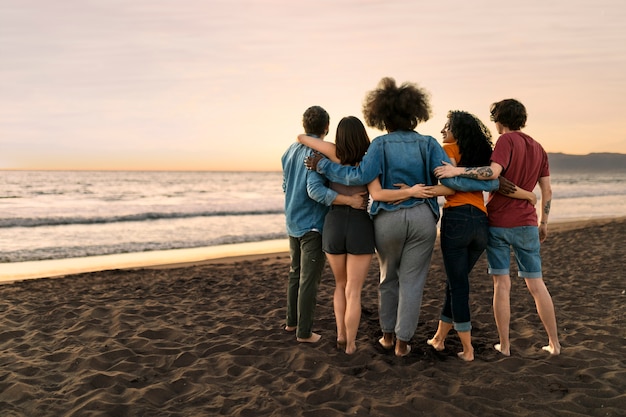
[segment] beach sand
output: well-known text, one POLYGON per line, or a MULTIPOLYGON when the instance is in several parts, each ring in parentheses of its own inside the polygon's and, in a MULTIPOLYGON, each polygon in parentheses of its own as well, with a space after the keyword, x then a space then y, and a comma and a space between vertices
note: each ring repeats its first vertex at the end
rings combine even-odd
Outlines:
POLYGON ((6 416, 346 416, 626 416, 626 352, 624 318, 626 311, 626 277, 624 271, 626 218, 567 223, 551 226, 549 239, 542 246, 545 279, 556 307, 562 354, 551 358, 540 348, 548 341, 530 296, 521 279, 512 280, 512 357, 504 357, 492 348, 498 338, 491 310, 492 286, 483 255, 472 275, 472 307, 476 360, 468 364, 455 357, 461 346, 455 334, 450 334, 445 351, 436 353, 425 341, 434 334, 441 305, 445 275, 437 242, 411 355, 400 359, 378 347, 379 330, 377 307, 378 264, 374 261, 364 288, 357 354, 350 356, 336 349, 332 304, 333 278, 327 266, 320 289, 314 329, 323 336, 317 345, 297 344, 294 335, 283 330, 288 255, 284 252, 151 268, 122 269, 22 281, 0 285, 0 415, 6 416))

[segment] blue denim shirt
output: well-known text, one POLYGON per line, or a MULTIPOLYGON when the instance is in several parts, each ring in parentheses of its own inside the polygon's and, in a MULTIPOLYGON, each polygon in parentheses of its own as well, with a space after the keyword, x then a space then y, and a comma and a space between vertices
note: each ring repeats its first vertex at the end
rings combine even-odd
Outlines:
POLYGON ((287 232, 289 236, 301 237, 308 232, 313 231, 322 232, 324 219, 329 207, 339 194, 328 187, 328 180, 316 172, 307 170, 304 164, 304 159, 312 153, 311 149, 299 143, 293 143, 282 156, 283 180, 282 188, 285 194, 285 208, 287 232))
MULTIPOLYGON (((414 131, 397 131, 375 138, 372 142, 361 163, 357 167, 345 166, 334 163, 327 159, 320 160, 316 170, 332 181, 348 185, 358 185, 367 184, 379 176, 383 189, 397 189, 393 184, 402 183, 411 186, 415 184, 438 185, 438 180, 433 172, 436 167, 443 165, 442 161, 451 162, 441 145, 433 137, 422 135, 414 131)), ((499 185, 498 180, 477 180, 461 177, 440 180, 442 184, 450 188, 460 191, 492 191, 497 189, 499 185)), ((412 198, 398 204, 374 201, 369 212, 374 216, 381 210, 393 211, 398 209, 412 207, 427 202, 438 220, 439 216, 439 206, 436 198, 422 199, 412 198)))

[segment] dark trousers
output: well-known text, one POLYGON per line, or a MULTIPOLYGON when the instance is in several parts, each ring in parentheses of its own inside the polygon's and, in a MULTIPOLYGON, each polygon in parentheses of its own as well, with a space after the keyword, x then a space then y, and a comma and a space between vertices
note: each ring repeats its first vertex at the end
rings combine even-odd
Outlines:
POLYGON ((441 227, 441 247, 447 278, 445 300, 441 315, 441 320, 450 323, 454 323, 454 328, 458 331, 467 331, 471 330, 469 299, 470 288, 469 275, 475 264, 487 247, 489 227, 487 215, 481 210, 471 205, 465 205, 443 209, 441 227))
POLYGON ((317 232, 309 232, 300 238, 289 236, 291 264, 289 274, 287 294, 287 311, 286 326, 297 326, 296 337, 301 338, 309 338, 312 334, 312 328, 316 304, 317 293, 325 263, 325 258, 322 248, 322 241, 321 234, 317 232))

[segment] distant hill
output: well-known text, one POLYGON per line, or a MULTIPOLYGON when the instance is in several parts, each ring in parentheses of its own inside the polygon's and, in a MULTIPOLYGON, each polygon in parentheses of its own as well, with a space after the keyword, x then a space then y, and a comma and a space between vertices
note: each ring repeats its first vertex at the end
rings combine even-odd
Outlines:
POLYGON ((560 172, 582 171, 583 172, 626 172, 626 154, 612 153, 593 153, 586 155, 572 155, 560 153, 548 153, 550 165, 550 170, 555 173, 560 172))

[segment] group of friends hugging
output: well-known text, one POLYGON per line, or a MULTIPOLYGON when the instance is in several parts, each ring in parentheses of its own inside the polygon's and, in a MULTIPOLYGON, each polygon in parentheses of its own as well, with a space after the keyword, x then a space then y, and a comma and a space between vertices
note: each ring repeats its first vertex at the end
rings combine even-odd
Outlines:
POLYGON ((506 357, 511 354, 509 332, 511 279, 510 274, 511 248, 517 264, 518 276, 524 279, 548 337, 548 344, 542 348, 553 356, 560 353, 554 304, 542 276, 540 245, 546 238, 552 196, 548 157, 542 146, 522 130, 528 117, 524 105, 515 99, 505 99, 491 105, 490 114, 499 135, 494 147, 490 131, 476 116, 464 111, 449 111, 442 131, 443 147, 434 137, 417 133, 416 126, 430 118, 431 111, 428 94, 414 83, 397 84, 393 78, 386 77, 364 98, 363 115, 367 125, 387 133, 370 141, 363 123, 355 116, 344 117, 338 124, 334 143, 323 141, 329 130, 329 115, 321 106, 311 106, 303 114, 304 131, 282 156, 286 222, 291 258, 287 288, 287 311, 284 331, 294 332, 297 342, 316 343, 322 337, 313 331, 317 293, 326 259, 335 278, 333 305, 337 328, 337 347, 352 355, 357 349, 356 342, 361 313, 361 292, 375 253, 381 270, 378 291, 379 320, 382 334, 377 343, 401 357, 411 354, 411 342, 417 327, 425 283, 430 266, 440 215, 438 196, 446 196, 441 214, 440 243, 447 278, 443 304, 436 332, 426 343, 439 351, 444 350, 446 337, 453 328, 463 344, 458 357, 466 361, 474 360, 471 331, 469 274, 482 253, 487 252, 488 270, 494 282, 493 310, 499 338, 494 348, 506 357), (535 208, 537 198, 533 191, 538 183, 541 195, 539 211, 535 208), (486 205, 483 192, 490 192, 486 205))

